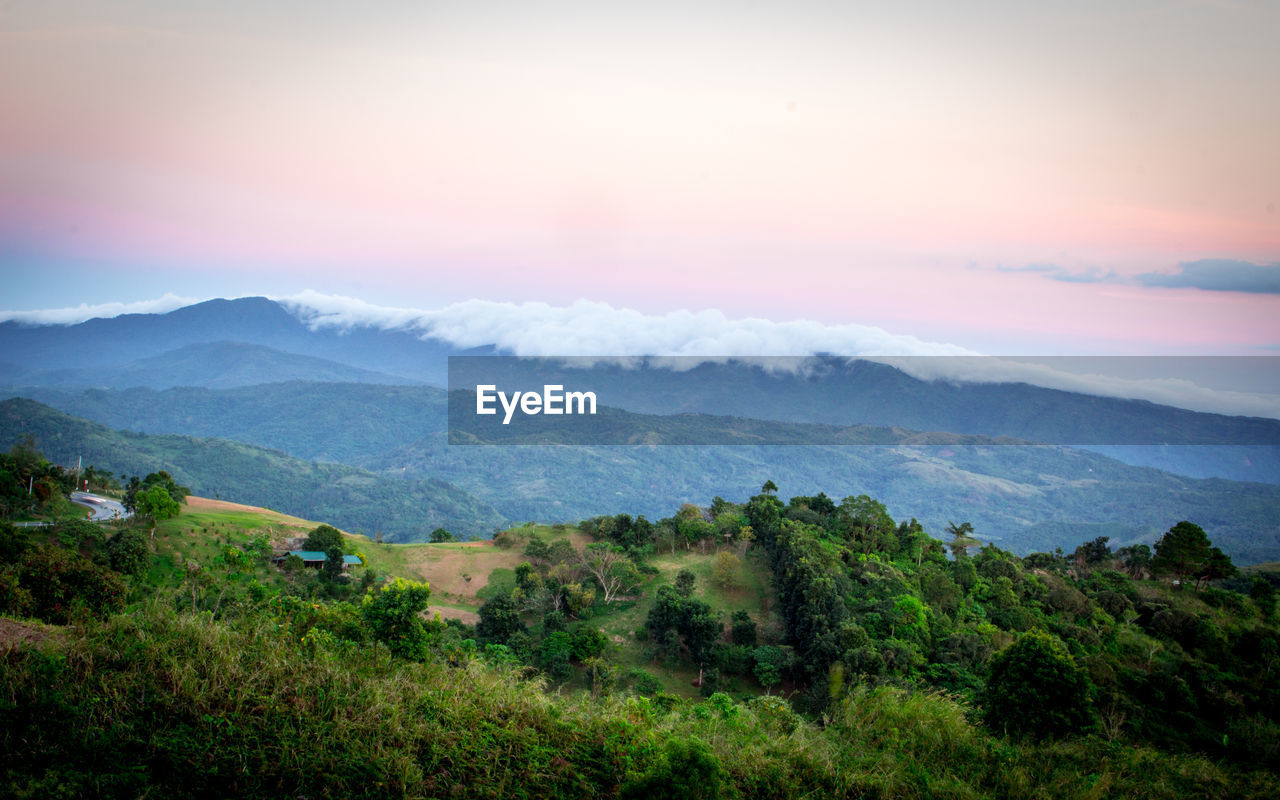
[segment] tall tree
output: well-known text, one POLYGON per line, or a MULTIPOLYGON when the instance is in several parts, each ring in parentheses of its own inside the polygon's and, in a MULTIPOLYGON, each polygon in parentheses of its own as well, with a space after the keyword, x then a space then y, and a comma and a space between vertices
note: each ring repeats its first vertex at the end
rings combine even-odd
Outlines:
POLYGON ((1188 576, 1199 576, 1206 566, 1211 554, 1211 544, 1204 530, 1199 526, 1188 521, 1181 521, 1174 526, 1155 544, 1154 553, 1151 564, 1153 570, 1158 573, 1171 575, 1181 583, 1188 576))
POLYGON ((138 493, 136 497, 136 506, 137 514, 158 521, 166 520, 178 515, 181 510, 179 503, 163 486, 157 484, 138 493))
POLYGON ((613 601, 619 593, 634 587, 639 578, 639 574, 629 556, 623 548, 609 542, 599 542, 587 546, 581 555, 581 564, 595 579, 601 590, 603 599, 606 604, 613 601))

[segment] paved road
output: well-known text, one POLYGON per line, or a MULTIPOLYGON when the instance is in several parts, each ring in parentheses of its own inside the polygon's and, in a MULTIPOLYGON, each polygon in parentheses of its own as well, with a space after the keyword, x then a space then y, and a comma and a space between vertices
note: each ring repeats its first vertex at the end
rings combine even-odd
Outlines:
POLYGON ((89 508, 92 512, 91 520, 96 521, 106 521, 114 519, 125 518, 130 515, 119 502, 112 499, 84 492, 72 492, 70 498, 72 502, 89 508))

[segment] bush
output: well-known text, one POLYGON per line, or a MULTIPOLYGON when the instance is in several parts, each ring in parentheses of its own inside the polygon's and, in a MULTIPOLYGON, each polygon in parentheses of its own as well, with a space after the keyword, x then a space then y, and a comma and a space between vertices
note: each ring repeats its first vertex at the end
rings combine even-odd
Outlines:
POLYGON ((5 589, 0 589, 0 598, 16 606, 2 610, 35 616, 47 622, 63 624, 71 621, 82 610, 100 618, 123 608, 126 587, 118 576, 77 553, 54 547, 39 547, 28 550, 8 575, 5 589))
POLYGON ((1020 636, 1016 642, 992 657, 986 690, 983 695, 985 721, 993 730, 1042 738, 1084 733, 1093 727, 1094 719, 1090 683, 1060 640, 1041 630, 1034 630, 1020 636))
POLYGON ((150 553, 146 538, 142 532, 136 529, 130 528, 118 532, 106 543, 106 551, 109 564, 114 571, 127 575, 139 575, 145 570, 150 560, 150 553))
POLYGON ((667 741, 659 759, 641 776, 627 783, 623 788, 621 797, 650 800, 694 800, 718 797, 725 774, 718 760, 705 743, 695 738, 672 738, 667 741))

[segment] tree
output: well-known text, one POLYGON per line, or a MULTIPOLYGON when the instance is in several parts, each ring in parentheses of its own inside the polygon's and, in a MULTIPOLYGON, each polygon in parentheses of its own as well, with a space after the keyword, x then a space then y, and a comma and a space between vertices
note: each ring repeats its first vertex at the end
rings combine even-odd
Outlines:
POLYGON ((456 539, 452 533, 443 528, 436 528, 430 535, 430 543, 443 543, 456 541, 456 539))
POLYGON ((127 575, 137 575, 143 572, 150 560, 150 553, 146 539, 140 531, 130 528, 118 532, 107 542, 105 547, 108 561, 112 569, 119 573, 127 575))
POLYGON ((1211 555, 1211 545, 1205 531, 1199 526, 1187 521, 1181 521, 1174 526, 1155 544, 1154 553, 1151 564, 1153 570, 1158 573, 1171 575, 1181 583, 1187 576, 1199 576, 1205 567, 1211 555))
POLYGON ((766 688, 766 693, 770 692, 772 687, 780 683, 785 672, 791 665, 791 656, 787 651, 777 646, 765 645, 754 649, 753 653, 754 667, 754 674, 760 684, 766 688))
POLYGON ((1151 567, 1152 558, 1150 546, 1143 544, 1125 546, 1116 552, 1121 559, 1125 570, 1131 577, 1138 578, 1144 577, 1151 567))
POLYGON ((408 581, 398 578, 378 589, 369 588, 362 601, 362 614, 374 637, 387 645, 393 654, 412 659, 421 659, 426 653, 427 642, 426 631, 419 616, 427 607, 430 596, 430 589, 428 583, 408 581))
POLYGON ((323 573, 325 578, 331 582, 339 580, 343 576, 344 562, 344 556, 341 548, 336 546, 331 546, 325 550, 326 559, 323 565, 323 573))
POLYGON ((694 663, 701 669, 709 663, 713 646, 720 637, 723 629, 719 617, 706 603, 696 600, 685 600, 684 605, 684 614, 679 627, 694 663))
POLYGON ((948 545, 955 559, 959 559, 966 556, 969 548, 979 543, 977 539, 971 536, 974 530, 973 525, 968 522, 957 524, 953 522, 948 522, 945 531, 953 536, 953 540, 948 545))
POLYGON ((1097 565, 1110 559, 1112 555, 1107 543, 1110 537, 1101 536, 1081 545, 1075 550, 1074 555, 1079 565, 1097 565))
POLYGON ((693 593, 696 581, 696 577, 694 573, 687 569, 681 569, 677 574, 675 582, 675 587, 680 596, 686 598, 690 597, 693 593))
POLYGON ((757 643, 757 626, 755 622, 746 611, 740 610, 733 613, 731 618, 732 622, 731 637, 733 644, 743 646, 754 647, 757 643))
POLYGON ((778 490, 777 485, 770 479, 765 482, 762 486, 761 493, 767 495, 774 495, 778 490))
POLYGON ((741 565, 740 559, 732 553, 727 551, 720 551, 715 557, 713 561, 712 584, 723 591, 738 585, 738 572, 741 565))
POLYGON ((483 642, 488 643, 506 644, 510 637, 518 632, 527 632, 519 614, 519 608, 510 592, 502 592, 487 599, 479 609, 479 620, 476 626, 477 637, 483 642))
POLYGON ((1094 725, 1095 715, 1091 698, 1092 687, 1085 673, 1077 665, 1060 640, 1042 630, 1036 629, 1023 634, 1013 644, 993 656, 983 700, 985 721, 993 730, 1042 738, 1085 733, 1094 725))
POLYGON ((181 510, 179 502, 171 496, 167 490, 161 485, 154 485, 140 492, 136 495, 136 512, 139 516, 148 517, 155 521, 163 521, 177 516, 181 510))
POLYGON ((1198 576, 1197 588, 1201 588, 1209 582, 1235 576, 1238 571, 1226 554, 1216 547, 1212 547, 1208 556, 1198 576))
POLYGON ((145 490, 155 486, 161 486, 176 501, 183 503, 191 493, 188 487, 178 485, 167 471, 162 470, 147 475, 141 482, 141 488, 145 490))
POLYGON ((544 669, 553 680, 561 683, 571 676, 570 660, 572 653, 572 638, 570 634, 564 631, 554 631, 544 637, 536 653, 539 665, 544 669))
POLYGON ((322 524, 309 533, 304 542, 303 549, 311 551, 319 551, 326 552, 333 547, 344 549, 344 537, 338 529, 326 524, 322 524))
POLYGON ((634 564, 624 549, 609 542, 599 542, 587 546, 581 557, 581 564, 595 579, 603 594, 603 599, 606 604, 612 602, 620 592, 625 591, 635 586, 639 576, 634 564))

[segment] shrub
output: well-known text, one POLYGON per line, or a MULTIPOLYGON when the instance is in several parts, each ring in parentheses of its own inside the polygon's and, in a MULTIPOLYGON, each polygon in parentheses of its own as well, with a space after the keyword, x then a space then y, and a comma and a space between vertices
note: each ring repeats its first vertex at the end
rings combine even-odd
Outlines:
POLYGON ((992 657, 987 686, 983 696, 986 723, 995 730, 1041 738, 1084 733, 1094 725, 1090 683, 1060 640, 1041 630, 1034 630, 1020 636, 1016 642, 992 657))
POLYGON ((28 550, 10 574, 17 580, 8 580, 8 591, 2 591, 8 602, 22 605, 11 610, 16 613, 27 613, 48 622, 62 624, 69 622, 82 609, 95 616, 104 617, 109 613, 123 608, 126 587, 118 576, 77 553, 54 547, 38 547, 28 550))
POLYGON ((138 575, 144 571, 150 560, 150 554, 146 538, 140 530, 129 528, 118 532, 106 544, 106 551, 109 564, 114 571, 127 575, 138 575))

